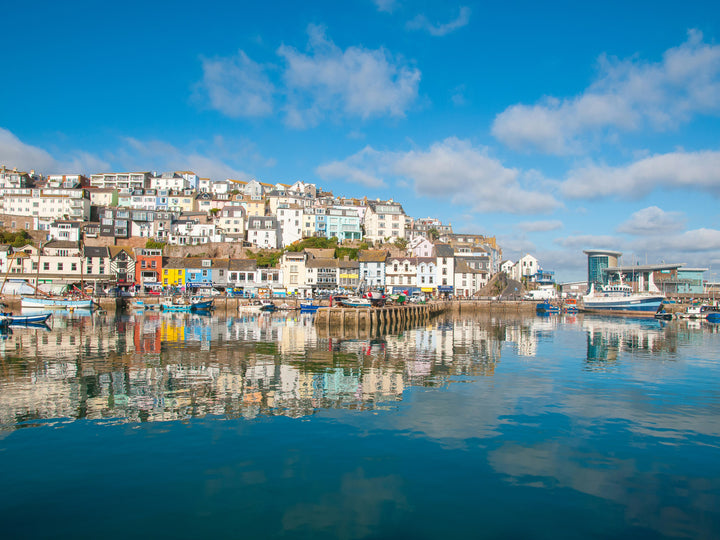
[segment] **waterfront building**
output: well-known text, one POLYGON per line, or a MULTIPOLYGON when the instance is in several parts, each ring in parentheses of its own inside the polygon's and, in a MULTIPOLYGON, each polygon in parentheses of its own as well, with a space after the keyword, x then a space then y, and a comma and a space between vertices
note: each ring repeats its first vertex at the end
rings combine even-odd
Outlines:
POLYGON ((134 252, 135 258, 135 283, 137 288, 144 292, 148 292, 152 290, 157 290, 162 284, 162 268, 163 264, 162 255, 162 250, 154 248, 135 248, 134 252))
POLYGON ((359 268, 362 283, 369 288, 380 288, 385 286, 386 282, 386 261, 390 253, 385 250, 362 250, 358 252, 359 268))
POLYGON ((428 256, 426 257, 417 257, 417 272, 416 283, 421 292, 434 296, 437 290, 437 262, 436 257, 428 256))
POLYGON ((311 257, 306 260, 306 285, 311 288, 313 296, 324 293, 330 293, 337 290, 339 285, 338 278, 338 268, 337 259, 326 257, 319 258, 311 257))
POLYGON ((255 275, 257 268, 257 263, 255 259, 230 259, 229 263, 227 287, 233 289, 234 293, 246 296, 251 296, 256 288, 255 285, 255 275))
POLYGON ((289 294, 296 294, 305 297, 310 288, 306 283, 306 266, 307 254, 304 250, 300 252, 285 252, 281 260, 281 266, 283 273, 283 285, 289 294))
POLYGON ((386 286, 394 292, 407 290, 411 292, 418 287, 417 282, 418 271, 417 269, 418 259, 413 257, 389 257, 386 262, 386 286))
POLYGON ((230 258, 212 258, 212 286, 224 291, 228 286, 229 280, 230 258))
POLYGON ((184 258, 180 257, 163 257, 162 280, 162 284, 163 288, 174 288, 178 290, 184 290, 186 286, 185 275, 186 277, 186 262, 184 258))
POLYGON ((529 280, 531 276, 536 274, 539 268, 539 260, 530 254, 526 254, 519 259, 517 263, 513 268, 514 272, 513 279, 520 281, 524 278, 529 280))
POLYGON ((487 270, 477 268, 473 260, 458 256, 455 260, 454 290, 457 297, 471 298, 487 284, 489 274, 487 270))
POLYGON ((607 284, 607 275, 606 270, 610 267, 617 267, 618 263, 618 259, 622 256, 622 252, 606 250, 593 250, 582 251, 588 256, 588 273, 587 284, 588 288, 594 284, 596 288, 607 284))
POLYGON ((435 243, 435 251, 437 278, 436 280, 438 293, 446 296, 454 293, 455 265, 454 248, 448 244, 443 244, 435 243))
POLYGON ((212 267, 213 263, 212 259, 206 258, 185 258, 185 285, 187 289, 208 289, 212 287, 213 283, 212 267))
POLYGON ((112 246, 107 249, 109 250, 110 274, 114 278, 119 289, 124 290, 128 290, 135 284, 135 262, 132 251, 128 248, 112 246))
POLYGON ((360 284, 360 279, 359 262, 355 260, 350 260, 346 258, 337 261, 338 271, 338 284, 340 288, 352 293, 357 290, 360 284))

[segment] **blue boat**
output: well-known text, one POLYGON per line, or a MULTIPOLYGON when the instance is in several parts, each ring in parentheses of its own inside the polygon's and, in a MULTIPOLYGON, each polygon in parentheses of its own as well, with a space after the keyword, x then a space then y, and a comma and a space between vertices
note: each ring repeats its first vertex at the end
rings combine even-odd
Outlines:
POLYGON ((46 313, 41 313, 29 315, 14 315, 10 313, 4 313, 0 314, 0 319, 7 321, 11 325, 19 326, 33 324, 44 324, 53 314, 45 312, 46 313))
POLYGON ((720 312, 714 311, 707 314, 706 319, 708 322, 715 323, 720 323, 720 312))
POLYGON ((316 313, 319 307, 321 307, 320 305, 310 302, 308 303, 301 303, 300 306, 300 312, 303 313, 316 313))
POLYGON ((551 304, 549 301, 544 301, 536 304, 536 313, 541 314, 560 313, 560 309, 559 306, 551 304))
POLYGON ((50 308, 73 309, 93 309, 94 305, 93 301, 90 299, 76 299, 44 297, 37 297, 21 296, 21 307, 25 308, 46 309, 50 308))

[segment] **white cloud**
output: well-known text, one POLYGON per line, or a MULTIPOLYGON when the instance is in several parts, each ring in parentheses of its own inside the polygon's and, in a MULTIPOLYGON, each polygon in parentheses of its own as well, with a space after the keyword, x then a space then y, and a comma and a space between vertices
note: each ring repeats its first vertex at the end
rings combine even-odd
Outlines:
POLYGON ((439 37, 447 34, 465 26, 469 23, 471 11, 468 6, 461 7, 457 18, 447 23, 442 24, 438 23, 431 23, 425 15, 421 14, 418 15, 407 23, 407 28, 411 30, 422 30, 427 31, 430 35, 439 37))
POLYGON ((108 169, 108 162, 90 153, 81 151, 69 152, 64 152, 62 158, 56 157, 46 150, 23 142, 15 135, 6 129, 0 128, 0 165, 4 165, 8 168, 16 168, 24 171, 35 170, 39 173, 46 174, 74 173, 87 174, 100 170, 108 169))
POLYGON ((635 59, 621 61, 604 57, 599 58, 598 79, 579 96, 563 99, 547 98, 535 105, 516 104, 497 115, 492 128, 493 135, 507 145, 517 149, 531 149, 552 154, 565 154, 581 152, 585 135, 611 136, 618 131, 632 131, 647 126, 657 130, 670 129, 690 119, 696 114, 717 114, 720 110, 720 46, 704 44, 701 32, 690 31, 686 42, 665 52, 661 61, 656 63, 643 63, 635 59))
POLYGON ((398 5, 398 0, 373 0, 373 3, 377 6, 378 11, 383 12, 392 13, 398 5))
POLYGON ((547 212, 561 205, 551 194, 527 190, 521 183, 521 174, 515 169, 506 168, 496 159, 489 156, 486 148, 474 147, 470 142, 449 138, 432 145, 427 151, 389 152, 378 152, 369 147, 343 161, 320 166, 317 170, 320 175, 326 177, 355 178, 366 185, 380 185, 381 178, 395 177, 399 182, 409 181, 417 194, 424 197, 449 199, 455 204, 477 211, 490 212, 507 212, 515 214, 547 212))
POLYGON ((427 151, 411 151, 398 155, 392 169, 395 173, 412 180, 416 191, 420 195, 430 197, 449 197, 455 204, 468 205, 477 211, 490 212, 507 212, 516 214, 548 212, 560 205, 553 196, 547 193, 527 190, 520 183, 520 174, 518 170, 506 168, 496 159, 489 156, 486 148, 473 147, 470 142, 451 137, 431 146, 427 151))
POLYGON ((379 166, 383 160, 382 154, 374 150, 368 146, 356 154, 343 161, 335 161, 317 167, 316 172, 320 177, 327 180, 338 179, 349 181, 368 187, 383 187, 387 185, 380 176, 379 166))
POLYGON ((321 27, 310 25, 308 29, 310 54, 304 54, 291 47, 282 45, 277 52, 287 62, 284 79, 287 86, 288 98, 286 108, 288 125, 300 128, 315 124, 328 113, 341 113, 366 119, 373 116, 387 115, 401 117, 417 97, 420 78, 420 71, 404 63, 382 48, 373 50, 357 47, 350 47, 343 51, 326 37, 321 27))
POLYGON ((562 221, 558 220, 546 220, 544 221, 538 221, 522 222, 517 225, 518 229, 525 232, 546 232, 561 229, 563 225, 562 221))
POLYGON ((637 244, 638 248, 660 253, 667 252, 692 253, 704 253, 720 250, 720 230, 702 228, 693 230, 686 231, 680 234, 666 236, 662 236, 653 239, 651 243, 647 241, 637 244))
POLYGON ((217 110, 230 117, 250 117, 265 116, 271 114, 273 110, 273 94, 275 90, 266 73, 264 67, 250 59, 242 49, 236 56, 226 58, 202 59, 203 79, 199 87, 205 91, 211 108, 217 110))
POLYGON ((685 220, 683 214, 679 212, 667 212, 656 206, 652 206, 638 211, 632 214, 629 219, 617 227, 617 232, 628 234, 642 236, 665 235, 678 232, 683 228, 685 220))
POLYGON ((652 156, 623 167, 590 166, 570 171, 567 180, 562 183, 561 190, 566 196, 573 198, 595 198, 612 196, 621 197, 639 197, 659 188, 681 188, 685 190, 700 190, 707 191, 717 196, 720 192, 720 152, 715 151, 686 152, 677 152, 652 156))

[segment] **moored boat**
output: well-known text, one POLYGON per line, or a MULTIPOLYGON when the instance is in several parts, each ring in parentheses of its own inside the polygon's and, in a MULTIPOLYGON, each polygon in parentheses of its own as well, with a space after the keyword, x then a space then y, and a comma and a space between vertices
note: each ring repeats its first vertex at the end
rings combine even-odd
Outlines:
POLYGON ((173 312, 185 312, 210 310, 213 306, 213 300, 198 296, 189 298, 180 296, 176 296, 174 297, 167 297, 160 302, 161 309, 164 311, 173 312))
POLYGON ((71 309, 92 309, 94 305, 92 299, 73 299, 61 297, 39 297, 21 296, 21 307, 26 308, 36 308, 46 309, 50 308, 71 309))
POLYGON ((536 305, 536 313, 541 315, 543 314, 560 313, 560 307, 546 300, 546 301, 541 302, 536 305))
POLYGON ((300 304, 300 309, 301 313, 315 313, 321 306, 312 302, 305 302, 300 304))
POLYGON ((665 296, 659 293, 634 292, 631 286, 621 282, 604 286, 597 292, 592 285, 589 293, 582 297, 582 311, 612 314, 628 314, 638 316, 652 316, 660 310, 665 296))
POLYGON ((344 307, 363 308, 372 306, 371 301, 365 298, 354 296, 350 296, 345 299, 341 301, 341 302, 344 307))
POLYGON ((29 315, 15 315, 8 313, 2 313, 0 316, 0 320, 6 320, 9 324, 14 325, 43 324, 52 316, 52 313, 41 313, 29 315))

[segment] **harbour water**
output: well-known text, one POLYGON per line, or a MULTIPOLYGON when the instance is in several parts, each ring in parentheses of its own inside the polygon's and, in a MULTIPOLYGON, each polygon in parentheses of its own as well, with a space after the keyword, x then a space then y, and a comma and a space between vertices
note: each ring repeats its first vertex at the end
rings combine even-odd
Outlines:
POLYGON ((720 538, 720 328, 709 323, 578 316, 525 317, 509 315, 442 316, 420 327, 384 336, 319 335, 310 316, 262 314, 234 317, 146 312, 130 315, 54 316, 51 330, 16 328, 0 337, 0 520, 4 538, 478 538, 720 538))

